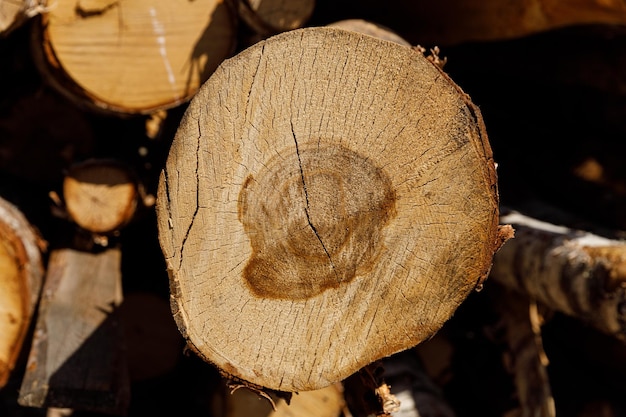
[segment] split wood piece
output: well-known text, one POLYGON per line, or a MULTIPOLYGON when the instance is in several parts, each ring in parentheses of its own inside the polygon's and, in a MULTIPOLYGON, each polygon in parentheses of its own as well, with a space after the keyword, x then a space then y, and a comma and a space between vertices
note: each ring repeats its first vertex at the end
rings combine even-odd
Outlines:
POLYGON ((626 21, 626 3, 622 0, 579 0, 573 1, 551 0, 523 0, 502 2, 497 0, 453 0, 431 1, 391 0, 382 3, 376 0, 361 0, 347 3, 354 7, 358 7, 362 15, 371 18, 375 16, 382 23, 391 25, 411 41, 442 46, 471 42, 518 38, 567 26, 595 24, 623 25, 626 21))
POLYGON ((338 383, 319 390, 302 392, 292 396, 289 404, 282 399, 272 395, 269 400, 260 397, 253 391, 243 388, 232 391, 225 386, 216 396, 213 407, 214 415, 218 417, 340 417, 345 409, 342 386, 338 383))
POLYGON ((0 197, 0 389, 6 384, 20 354, 40 294, 44 271, 41 258, 41 252, 44 247, 44 243, 18 208, 0 197))
POLYGON ((117 231, 129 222, 133 216, 140 198, 138 184, 132 172, 124 166, 114 161, 94 160, 77 164, 69 169, 63 181, 63 196, 67 213, 72 221, 84 229, 97 234, 104 234, 117 231))
POLYGON ((40 0, 0 0, 0 36, 5 36, 15 29, 19 27, 29 19, 42 12, 46 10, 45 9, 40 2, 40 0))
POLYGON ((522 416, 552 417, 556 415, 554 400, 547 371, 548 359, 543 349, 541 330, 543 319, 536 301, 500 286, 491 286, 489 291, 501 319, 501 324, 504 329, 508 350, 504 359, 508 369, 512 372, 520 406, 522 416))
POLYGON ((81 252, 70 249, 61 249, 52 251, 50 258, 33 341, 18 400, 20 405, 35 407, 59 407, 115 414, 123 414, 128 406, 130 389, 121 327, 116 311, 122 300, 122 291, 120 265, 121 255, 119 249, 113 248, 97 254, 81 252))
POLYGON ((34 42, 36 60, 50 84, 66 96, 92 108, 127 114, 147 114, 156 110, 176 106, 190 99, 219 64, 233 52, 235 44, 236 20, 226 2, 215 0, 165 0, 161 1, 143 0, 127 2, 116 0, 56 0, 37 26, 34 42))
POLYGON ((502 223, 511 223, 516 230, 515 237, 495 256, 491 274, 492 279, 505 286, 521 292, 553 309, 583 320, 598 329, 626 341, 626 242, 604 238, 590 233, 546 223, 513 211, 501 217, 502 223))
POLYGON ((304 26, 313 13, 315 6, 315 0, 301 0, 297 1, 283 0, 236 0, 238 4, 239 15, 248 26, 256 32, 262 35, 269 35, 300 28, 304 26))
POLYGON ((406 46, 411 46, 410 43, 389 28, 361 19, 349 19, 347 20, 343 20, 329 24, 328 26, 351 31, 368 35, 381 39, 397 43, 406 46))
POLYGON ((340 381, 371 362, 413 346, 433 335, 488 274, 494 253, 510 234, 510 228, 498 229, 498 199, 494 163, 480 113, 467 96, 437 67, 413 49, 348 31, 331 28, 310 28, 283 33, 253 46, 222 65, 194 98, 179 127, 158 187, 157 206, 159 237, 169 271, 174 318, 189 345, 201 358, 216 365, 226 376, 277 391, 313 391, 340 381))

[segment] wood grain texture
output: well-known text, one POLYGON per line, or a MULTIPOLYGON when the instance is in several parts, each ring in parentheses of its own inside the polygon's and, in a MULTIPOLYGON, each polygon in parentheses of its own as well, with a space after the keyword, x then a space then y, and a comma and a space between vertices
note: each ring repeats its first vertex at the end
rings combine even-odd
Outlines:
POLYGON ((123 348, 122 330, 116 310, 122 301, 121 274, 120 270, 121 254, 119 249, 109 249, 97 255, 68 249, 59 249, 51 253, 33 341, 18 400, 21 405, 35 407, 57 407, 96 411, 114 414, 124 414, 128 405, 130 392, 126 358, 123 348))
POLYGON ((170 276, 172 307, 179 328, 195 352, 230 376, 260 386, 283 391, 315 390, 339 381, 374 360, 415 345, 436 332, 468 294, 487 277, 494 251, 503 242, 498 233, 498 203, 494 163, 480 114, 467 97, 446 75, 415 50, 365 35, 329 28, 309 28, 282 34, 258 44, 223 64, 193 99, 177 133, 159 185, 157 207, 159 236, 170 276))
POLYGON ((233 53, 235 41, 235 20, 232 12, 225 2, 216 0, 132 1, 57 0, 35 28, 37 32, 34 48, 39 66, 47 76, 47 80, 62 93, 80 103, 97 109, 123 113, 150 113, 158 109, 173 107, 182 103, 194 95, 201 83, 205 81, 221 61, 233 53))
POLYGON ((502 216, 502 221, 513 225, 516 230, 516 237, 499 252, 495 258, 491 274, 492 279, 509 288, 523 293, 554 310, 559 311, 582 320, 599 330, 612 335, 622 340, 626 340, 626 241, 607 238, 591 233, 545 222, 515 211, 511 211, 502 216))
POLYGON ((115 161, 107 160, 91 160, 72 166, 68 171, 63 182, 63 197, 68 214, 73 221, 84 229, 96 233, 108 233, 117 231, 128 223, 132 218, 138 205, 139 197, 138 183, 134 175, 127 166, 115 161))

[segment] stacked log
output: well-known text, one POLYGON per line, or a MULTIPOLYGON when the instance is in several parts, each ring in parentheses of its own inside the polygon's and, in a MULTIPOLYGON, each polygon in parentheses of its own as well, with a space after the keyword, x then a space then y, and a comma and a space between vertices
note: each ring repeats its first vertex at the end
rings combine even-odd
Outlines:
POLYGON ((223 2, 214 0, 149 2, 89 1, 75 1, 59 0, 42 17, 35 27, 34 48, 38 65, 47 77, 47 81, 63 94, 81 105, 100 110, 131 114, 148 114, 157 110, 171 108, 187 101, 222 61, 234 51, 236 37, 233 11, 223 2))
POLYGON ((9 202, 0 198, 0 388, 5 386, 16 364, 25 341, 40 293, 43 279, 43 270, 41 252, 44 248, 43 242, 36 231, 18 208, 9 202))
POLYGON ((219 367, 225 375, 253 386, 288 392, 319 389, 343 379, 373 361, 418 344, 437 331, 472 290, 481 286, 489 271, 494 252, 510 235, 510 229, 498 228, 495 168, 480 114, 465 94, 435 65, 416 50, 353 32, 329 28, 311 28, 279 35, 258 44, 221 66, 191 103, 177 133, 159 185, 157 208, 160 241, 167 262, 175 318, 190 347, 201 357, 219 367), (459 197, 471 193, 472 201, 459 197))

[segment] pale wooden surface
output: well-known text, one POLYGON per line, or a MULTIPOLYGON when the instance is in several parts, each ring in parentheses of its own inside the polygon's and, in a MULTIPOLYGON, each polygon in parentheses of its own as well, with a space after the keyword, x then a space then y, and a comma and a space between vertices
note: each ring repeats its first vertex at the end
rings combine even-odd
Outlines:
POLYGON ((39 62, 48 76, 48 80, 62 92, 81 102, 93 104, 98 108, 125 113, 149 113, 157 109, 178 105, 190 98, 220 62, 233 52, 235 39, 234 16, 225 3, 217 0, 117 1, 58 0, 43 17, 42 39, 34 45, 40 56, 39 62))
POLYGON ((410 43, 389 28, 377 24, 372 22, 360 19, 348 19, 335 22, 328 25, 329 27, 333 27, 356 32, 376 37, 380 39, 386 40, 410 47, 410 43))
POLYGON ((191 346, 202 358, 217 365, 225 374, 271 389, 290 391, 314 390, 341 380, 371 362, 417 344, 437 331, 465 298, 487 275, 494 252, 504 239, 497 231, 498 207, 494 164, 480 114, 461 90, 421 54, 409 48, 351 32, 329 28, 295 30, 260 43, 222 65, 195 97, 179 128, 160 182, 157 205, 159 235, 171 280, 172 304, 176 322, 191 346))
POLYGON ((118 230, 131 220, 136 210, 139 199, 138 185, 130 170, 118 163, 108 161, 90 161, 72 167, 66 175, 63 184, 63 196, 68 214, 73 221, 84 229, 96 233, 106 233, 118 230))
POLYGON ((119 249, 113 248, 98 254, 85 253, 69 249, 60 249, 52 251, 50 258, 33 341, 18 400, 21 405, 35 407, 58 407, 88 410, 117 414, 125 412, 129 399, 129 384, 126 361, 123 346, 122 330, 116 311, 122 300, 121 274, 120 267, 121 255, 119 249))
POLYGON ((18 208, 0 197, 0 388, 5 385, 20 353, 40 292, 43 280, 43 267, 40 253, 43 248, 43 242, 18 208))

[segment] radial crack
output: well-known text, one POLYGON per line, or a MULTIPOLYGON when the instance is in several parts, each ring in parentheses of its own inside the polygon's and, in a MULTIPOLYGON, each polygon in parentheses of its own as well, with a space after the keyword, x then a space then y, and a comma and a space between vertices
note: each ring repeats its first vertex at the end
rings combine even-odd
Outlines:
POLYGON ((336 275, 335 267, 329 252, 326 247, 314 225, 311 220, 309 212, 309 203, 308 192, 305 180, 299 148, 293 125, 293 121, 290 121, 292 134, 294 140, 299 166, 302 183, 305 197, 305 212, 308 223, 321 245, 323 249, 329 260, 331 266, 336 275))

